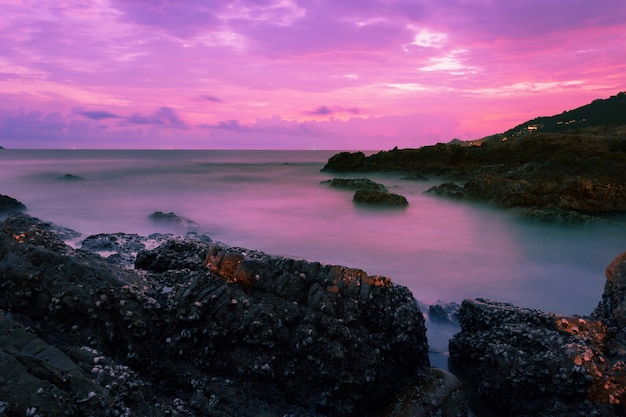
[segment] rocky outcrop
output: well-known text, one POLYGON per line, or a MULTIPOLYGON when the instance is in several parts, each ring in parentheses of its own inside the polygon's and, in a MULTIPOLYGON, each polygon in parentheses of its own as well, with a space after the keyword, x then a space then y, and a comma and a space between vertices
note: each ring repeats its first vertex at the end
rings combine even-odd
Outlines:
POLYGON ((3 328, 0 355, 3 369, 0 406, 5 414, 73 415, 284 416, 376 416, 405 383, 429 368, 423 315, 409 290, 379 276, 369 276, 360 270, 272 256, 263 253, 190 238, 144 238, 122 234, 86 239, 82 250, 68 247, 45 222, 20 214, 12 214, 0 226, 0 324, 3 328), (111 260, 117 250, 127 250, 129 245, 136 249, 135 267, 111 260), (89 248, 106 254, 106 260, 89 248))
MULTIPOLYGON (((585 130, 565 133, 533 133, 513 140, 499 141, 492 140, 483 142, 481 146, 462 146, 458 144, 439 144, 416 149, 392 150, 368 156, 342 153, 330 159, 322 171, 335 172, 384 172, 401 173, 411 177, 432 176, 454 181, 430 189, 432 194, 486 201, 502 207, 527 209, 531 211, 546 210, 555 213, 568 211, 593 216, 626 211, 626 156, 623 134, 612 135, 613 130, 607 130, 607 137, 585 130)), ((560 216, 551 216, 558 221, 560 216)))
POLYGON ((26 206, 22 203, 14 198, 9 196, 0 194, 0 214, 4 214, 15 211, 26 211, 26 206))
POLYGON ((322 170, 323 171, 341 172, 342 171, 347 172, 354 171, 358 171, 362 169, 365 163, 366 159, 364 152, 341 152, 331 157, 326 165, 322 170))
POLYGON ((602 300, 591 317, 567 317, 481 299, 464 301, 458 315, 461 329, 450 342, 449 349, 453 368, 466 378, 475 391, 475 395, 502 414, 513 416, 626 416, 626 258, 625 253, 616 258, 607 269, 607 280, 602 300))

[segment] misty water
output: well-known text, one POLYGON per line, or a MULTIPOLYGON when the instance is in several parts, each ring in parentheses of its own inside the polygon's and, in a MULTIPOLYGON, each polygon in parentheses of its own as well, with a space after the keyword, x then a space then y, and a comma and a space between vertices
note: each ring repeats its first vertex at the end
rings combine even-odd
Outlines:
MULTIPOLYGON (((589 314, 599 301, 605 281, 604 270, 613 258, 626 249, 626 236, 622 227, 603 225, 569 226, 534 223, 518 219, 509 211, 432 196, 423 192, 442 181, 416 181, 390 175, 335 175, 319 171, 334 151, 132 151, 0 150, 0 194, 10 195, 27 205, 29 214, 85 234, 123 232, 147 235, 156 232, 185 233, 152 223, 147 216, 155 211, 172 212, 196 222, 200 231, 225 244, 264 251, 268 253, 363 269, 368 273, 389 276, 395 283, 407 286, 424 308, 438 301, 460 303, 463 299, 481 297, 564 314, 589 314), (405 209, 371 209, 352 204, 352 191, 332 189, 320 182, 335 177, 367 177, 384 184, 393 192, 406 196, 410 206, 405 209)), ((432 356, 435 365, 444 366, 448 339, 457 328, 429 323, 429 340, 432 348, 441 353, 432 356)))

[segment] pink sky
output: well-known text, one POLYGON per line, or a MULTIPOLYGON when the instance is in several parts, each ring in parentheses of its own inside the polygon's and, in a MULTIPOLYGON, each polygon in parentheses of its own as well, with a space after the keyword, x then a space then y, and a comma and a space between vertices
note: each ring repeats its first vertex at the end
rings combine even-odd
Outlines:
POLYGON ((78 0, 72 1, 0 0, 0 145, 9 148, 46 148, 357 149, 372 150, 421 146, 458 138, 466 140, 501 132, 532 117, 556 114, 626 90, 626 0, 235 0, 78 0))

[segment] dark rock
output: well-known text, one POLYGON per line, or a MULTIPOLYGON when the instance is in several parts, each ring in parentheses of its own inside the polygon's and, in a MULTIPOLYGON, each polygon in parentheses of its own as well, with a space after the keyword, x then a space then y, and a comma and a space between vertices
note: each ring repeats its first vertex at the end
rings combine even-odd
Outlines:
POLYGON ((81 249, 87 251, 98 254, 104 258, 109 262, 123 267, 130 268, 134 267, 136 259, 138 253, 154 247, 167 241, 174 236, 170 234, 153 234, 148 237, 140 236, 136 234, 116 233, 111 234, 102 234, 90 235, 81 241, 81 249))
POLYGON ((352 153, 348 152, 341 152, 331 157, 325 166, 321 171, 345 172, 354 171, 359 171, 364 167, 364 163, 366 158, 364 152, 356 152, 352 153))
POLYGON ((451 182, 446 182, 436 186, 430 188, 425 192, 436 195, 454 198, 461 198, 464 196, 464 192, 463 187, 451 182))
MULTIPOLYGON (((67 415, 109 416, 112 408, 128 415, 231 416, 285 415, 314 416, 377 416, 404 384, 429 367, 424 320, 412 293, 384 277, 370 276, 360 270, 272 256, 263 253, 185 238, 171 239, 151 250, 140 250, 136 261, 141 270, 121 268, 86 250, 107 240, 101 236, 78 251, 66 245, 51 231, 39 228, 42 222, 24 215, 11 215, 0 227, 0 310, 12 312, 13 318, 56 351, 43 345, 37 350, 54 352, 54 364, 42 369, 41 358, 20 362, 25 368, 16 372, 40 375, 54 386, 43 386, 44 393, 65 392, 73 398, 90 404, 67 415), (69 370, 71 361, 92 379, 82 387, 88 396, 62 383, 63 369, 69 370)), ((17 398, 7 406, 13 412, 31 407, 29 386, 0 384, 3 398, 17 398)), ((67 410, 38 405, 40 415, 59 415, 67 410)), ((115 235, 108 238, 113 249, 125 238, 115 235)), ((16 346, 17 342, 10 340, 3 344, 16 346)))
POLYGON ((431 368, 412 383, 406 386, 387 409, 384 417, 467 417, 468 413, 464 388, 460 380, 450 373, 439 369, 431 368))
POLYGON ((383 184, 377 183, 369 179, 362 178, 358 179, 343 179, 335 178, 335 179, 324 181, 322 181, 322 184, 328 184, 329 187, 334 188, 347 189, 357 191, 357 190, 374 191, 383 192, 387 192, 387 188, 383 184))
POLYGON ((154 211, 149 217, 149 219, 156 223, 192 230, 198 229, 198 224, 191 220, 181 216, 179 216, 172 212, 165 213, 160 211, 154 211))
POLYGON ((464 377, 479 400, 501 415, 518 416, 623 416, 626 411, 626 334, 624 330, 626 295, 626 253, 616 258, 607 269, 607 281, 601 303, 591 317, 569 317, 516 307, 512 305, 480 299, 464 301, 459 312, 461 331, 451 339, 449 346, 452 368, 464 377))
POLYGON ((60 179, 70 181, 80 181, 85 179, 82 177, 71 174, 66 174, 61 177, 60 178, 60 179))
MULTIPOLYGON (((335 159, 331 158, 323 170, 340 172, 349 170, 372 173, 397 173, 406 176, 431 176, 464 183, 462 187, 448 183, 429 189, 432 194, 485 201, 501 207, 527 209, 558 213, 575 212, 585 217, 585 221, 614 213, 626 213, 626 153, 622 151, 624 147, 623 126, 608 126, 600 131, 596 128, 560 133, 533 133, 504 141, 495 139, 483 142, 481 146, 462 146, 458 144, 440 144, 414 149, 392 150, 358 158, 358 164, 345 154, 335 159)), ((570 222, 574 216, 538 215, 529 219, 570 222)))
POLYGON ((18 212, 26 210, 26 206, 19 201, 9 196, 0 194, 0 214, 12 212, 18 212))
POLYGON ((458 314, 460 309, 460 305, 454 302, 446 303, 439 302, 436 304, 430 305, 428 309, 428 315, 431 321, 444 324, 458 325, 458 314))
POLYGON ((408 202, 404 196, 387 192, 364 190, 357 190, 352 200, 356 203, 379 206, 400 207, 404 207, 408 206, 408 202))

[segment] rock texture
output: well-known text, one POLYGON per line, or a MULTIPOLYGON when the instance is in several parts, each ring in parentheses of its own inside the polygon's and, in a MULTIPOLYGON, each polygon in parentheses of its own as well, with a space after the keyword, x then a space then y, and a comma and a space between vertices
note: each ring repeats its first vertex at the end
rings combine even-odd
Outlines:
POLYGON ((607 269, 607 279, 602 299, 591 317, 567 317, 481 299, 464 301, 458 315, 462 330, 454 336, 449 345, 452 367, 469 381, 477 397, 503 415, 516 416, 625 416, 626 410, 626 252, 617 257, 607 269))
POLYGON ((25 211, 26 207, 23 203, 9 196, 0 194, 0 214, 4 214, 15 211, 25 211))
POLYGON ((361 190, 357 190, 352 198, 355 203, 378 206, 395 207, 404 207, 408 206, 408 201, 404 196, 388 192, 361 190))
POLYGON ((366 416, 379 414, 405 383, 429 367, 423 315, 410 291, 381 276, 370 276, 359 270, 273 256, 196 239, 160 237, 149 239, 120 234, 85 239, 83 250, 68 247, 48 224, 23 214, 13 214, 0 224, 0 360, 3 370, 0 381, 0 409, 6 415, 179 416, 366 416), (128 250, 130 244, 137 252, 135 268, 113 252, 128 250), (89 249, 108 252, 105 259, 89 249))

